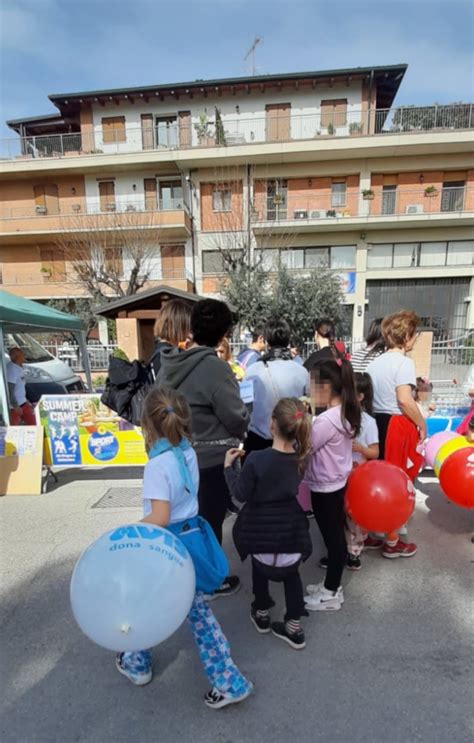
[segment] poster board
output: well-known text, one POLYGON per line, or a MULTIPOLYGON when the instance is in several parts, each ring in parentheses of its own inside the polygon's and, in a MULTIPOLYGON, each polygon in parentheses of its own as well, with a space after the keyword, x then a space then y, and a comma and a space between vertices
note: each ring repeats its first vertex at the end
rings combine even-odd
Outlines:
POLYGON ((41 489, 43 454, 43 429, 39 426, 11 426, 7 427, 0 427, 0 495, 41 495, 41 489))
POLYGON ((52 466, 63 467, 111 466, 124 466, 145 465, 148 459, 145 449, 141 428, 126 421, 100 402, 100 394, 44 395, 36 407, 37 420, 43 426, 45 434, 45 463, 52 466))

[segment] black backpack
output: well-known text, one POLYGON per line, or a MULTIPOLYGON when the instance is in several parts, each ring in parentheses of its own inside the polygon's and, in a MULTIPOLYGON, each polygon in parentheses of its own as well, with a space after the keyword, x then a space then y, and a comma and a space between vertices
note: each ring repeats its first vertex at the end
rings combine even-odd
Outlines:
POLYGON ((140 426, 143 402, 148 392, 153 386, 155 379, 152 367, 153 360, 159 351, 156 351, 147 363, 136 360, 132 362, 111 356, 109 362, 108 376, 106 382, 105 389, 101 397, 101 402, 120 416, 134 425, 140 426))

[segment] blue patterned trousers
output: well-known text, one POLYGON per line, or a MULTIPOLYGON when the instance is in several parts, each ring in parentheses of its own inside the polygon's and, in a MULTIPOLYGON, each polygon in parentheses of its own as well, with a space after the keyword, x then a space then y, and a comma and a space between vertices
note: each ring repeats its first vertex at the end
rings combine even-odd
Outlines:
MULTIPOLYGON (((197 592, 195 596, 188 616, 188 620, 205 672, 212 687, 222 693, 232 697, 239 697, 253 688, 252 684, 242 675, 233 661, 230 652, 230 645, 212 611, 204 598, 203 593, 197 592)), ((140 673, 150 672, 151 666, 151 652, 147 650, 136 652, 125 652, 122 657, 122 664, 132 671, 140 673)))

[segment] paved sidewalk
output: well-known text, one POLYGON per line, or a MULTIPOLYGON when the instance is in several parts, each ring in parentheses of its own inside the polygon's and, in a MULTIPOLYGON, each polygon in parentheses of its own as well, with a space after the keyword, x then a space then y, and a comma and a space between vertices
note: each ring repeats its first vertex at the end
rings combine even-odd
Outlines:
MULTIPOLYGON (((73 566, 82 549, 106 530, 140 516, 138 507, 92 508, 110 488, 139 488, 141 470, 133 468, 60 473, 60 484, 42 497, 7 497, 0 499, 1 538, 1 615, 2 679, 0 740, 4 743, 123 743, 134 740, 164 743, 314 743, 369 743, 380 740, 389 743, 457 743, 472 740, 473 676, 472 516, 446 501, 435 480, 422 477, 409 537, 419 544, 419 553, 412 559, 390 561, 373 552, 363 554, 363 569, 358 573, 344 573, 345 603, 341 612, 314 614, 304 621, 308 648, 299 654, 270 635, 258 636, 248 618, 251 597, 249 564, 238 561, 229 533, 233 520, 226 521, 226 544, 235 569, 245 584, 239 595, 212 603, 232 646, 235 660, 255 684, 255 694, 239 707, 211 712, 201 700, 208 687, 186 626, 155 651, 155 679, 148 687, 134 688, 114 670, 114 655, 96 646, 80 633, 70 613, 68 587, 73 566)), ((324 577, 314 562, 323 552, 315 523, 311 525, 315 555, 303 566, 305 583, 324 577)), ((278 602, 274 617, 282 614, 282 586, 275 586, 273 593, 278 602)))

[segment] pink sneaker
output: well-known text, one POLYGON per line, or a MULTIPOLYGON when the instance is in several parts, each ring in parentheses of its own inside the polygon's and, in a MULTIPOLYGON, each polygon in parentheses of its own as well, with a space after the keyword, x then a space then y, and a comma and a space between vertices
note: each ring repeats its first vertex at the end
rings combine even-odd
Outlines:
POLYGON ((406 543, 400 540, 398 540, 397 544, 393 546, 390 546, 386 544, 383 547, 382 556, 386 558, 393 559, 401 557, 411 557, 415 555, 417 551, 417 546, 413 543, 406 543))

